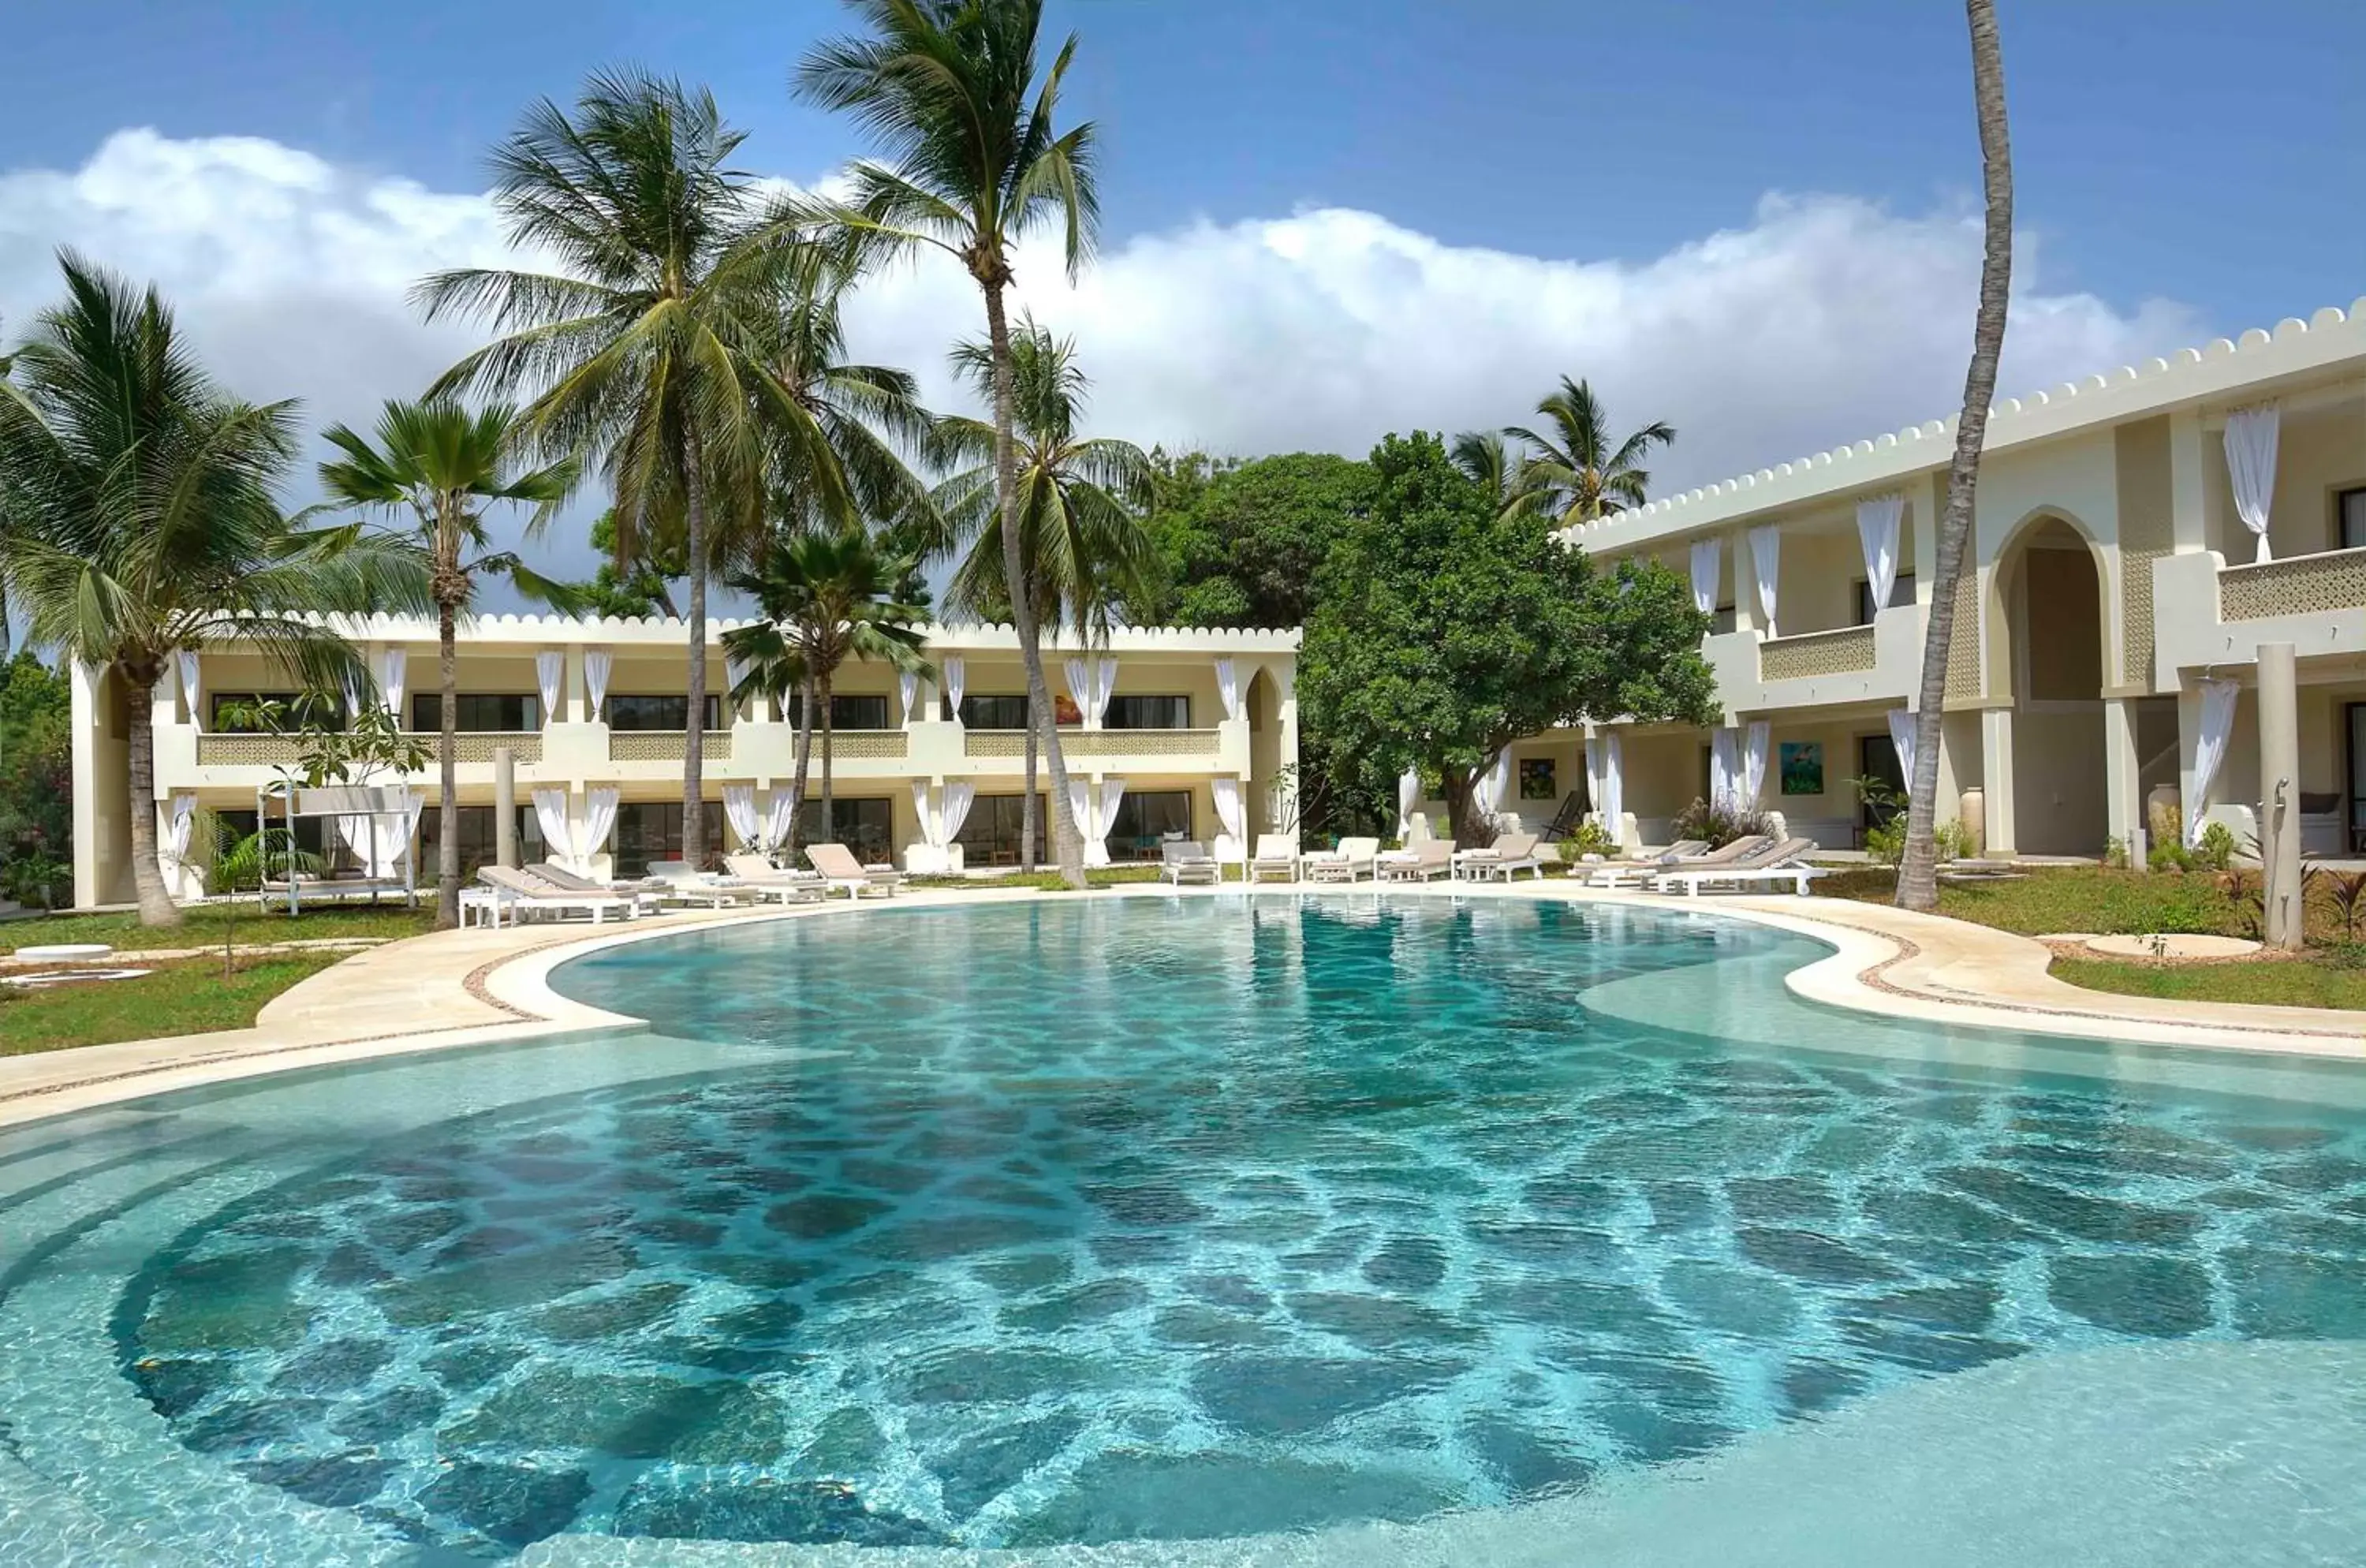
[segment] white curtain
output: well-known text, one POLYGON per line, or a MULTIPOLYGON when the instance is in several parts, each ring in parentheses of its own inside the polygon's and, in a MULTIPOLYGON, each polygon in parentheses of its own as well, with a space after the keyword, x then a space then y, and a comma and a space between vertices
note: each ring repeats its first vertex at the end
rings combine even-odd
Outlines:
POLYGON ((1212 781, 1211 791, 1214 807, 1222 833, 1233 841, 1237 855, 1245 856, 1245 813, 1241 782, 1236 776, 1222 775, 1212 781))
POLYGON ((792 793, 788 786, 776 785, 772 789, 763 842, 764 852, 772 853, 788 841, 793 822, 791 811, 792 793))
POLYGON ((923 779, 913 779, 909 784, 916 818, 923 845, 930 847, 941 847, 943 841, 938 835, 929 807, 930 783, 923 779))
POLYGON ((589 649, 584 656, 585 682, 591 714, 596 719, 601 713, 609 684, 613 667, 613 653, 606 649, 589 649))
POLYGON ((1766 637, 1777 637, 1777 593, 1780 536, 1778 525, 1765 525, 1749 530, 1748 540, 1753 566, 1758 599, 1763 614, 1766 637))
POLYGON ((945 698, 954 717, 958 718, 965 687, 965 660, 959 656, 950 656, 941 660, 940 667, 945 698))
POLYGON ((583 842, 577 847, 576 854, 579 869, 588 872, 592 859, 605 844, 614 828, 617 814, 619 793, 614 786, 596 786, 587 789, 583 842))
POLYGON ((1907 788, 1910 791, 1913 780, 1919 716, 1910 709, 1891 709, 1887 716, 1888 732, 1907 788))
POLYGON ((1741 755, 1741 790, 1745 809, 1755 809, 1760 805, 1766 775, 1771 733, 1771 722, 1761 720, 1752 722, 1748 726, 1741 755))
POLYGON ((1620 736, 1614 731, 1607 736, 1600 804, 1606 826, 1615 844, 1623 845, 1623 749, 1620 736))
MULTIPOLYGON (((1095 829, 1091 816, 1091 795, 1089 780, 1080 777, 1072 777, 1069 782, 1069 805, 1074 820, 1086 847, 1087 860, 1090 862, 1093 846, 1100 841, 1100 836, 1095 829)), ((1055 830, 1047 824, 1047 838, 1055 836, 1055 830)))
POLYGON ((570 862, 573 857, 567 790, 556 787, 541 787, 532 791, 532 801, 546 856, 570 862))
POLYGON ((1510 752, 1507 749, 1498 754, 1493 764, 1474 780, 1473 806, 1482 819, 1492 820, 1501 809, 1507 794, 1512 761, 1510 752))
POLYGON ((1220 657, 1213 662, 1222 714, 1227 721, 1242 717, 1243 708, 1235 662, 1231 657, 1220 657))
POLYGON ((1723 547, 1721 539, 1714 536, 1694 541, 1690 547, 1690 574, 1693 595, 1696 609, 1705 614, 1713 614, 1718 607, 1723 547))
POLYGON ((1119 673, 1118 661, 1112 658, 1104 658, 1098 660, 1093 713, 1095 722, 1098 723, 1105 714, 1113 694, 1119 673))
POLYGON ((1904 495, 1895 493, 1860 501, 1855 511, 1872 603, 1875 613, 1888 606, 1897 578, 1900 526, 1905 504, 1904 495))
POLYGON ((387 709, 395 717, 398 728, 408 728, 408 719, 404 705, 407 652, 400 648, 381 650, 377 676, 387 709))
POLYGON ((1110 858, 1106 840, 1113 829, 1126 789, 1125 780, 1119 778, 1104 779, 1101 786, 1098 832, 1089 838, 1086 849, 1086 857, 1088 863, 1108 864, 1110 858))
POLYGON ((1096 678, 1088 661, 1081 658, 1064 660, 1064 672, 1069 694, 1084 721, 1089 723, 1091 716, 1091 690, 1096 678))
POLYGON ((536 654, 535 660, 538 685, 543 712, 543 723, 546 728, 558 720, 563 690, 565 654, 560 650, 544 650, 536 654))
POLYGON ((176 867, 186 860, 192 834, 194 814, 197 797, 191 792, 175 792, 170 799, 170 817, 163 849, 176 867))
POLYGON ((2189 845, 2198 840, 2207 801, 2207 792, 2225 759, 2232 734, 2240 689, 2236 682, 2221 680, 2205 680, 2201 682, 2200 732, 2194 755, 2191 791, 2186 806, 2186 835, 2189 845))
POLYGON ((1412 815, 1420 799, 1420 776, 1419 768, 1408 768, 1400 777, 1398 783, 1399 818, 1397 835, 1401 843, 1405 841, 1410 829, 1412 815))
POLYGON ((1713 730, 1711 738, 1711 806, 1730 811, 1735 807, 1741 781, 1739 730, 1722 727, 1713 730))
POLYGON ((2227 418, 2223 440, 2236 510, 2244 524, 2256 536, 2256 561, 2264 562, 2271 558, 2269 538, 2270 513, 2277 468, 2280 422, 2279 405, 2271 402, 2235 411, 2227 418))
POLYGON ((920 716, 915 712, 918 697, 919 677, 915 671, 899 671, 897 679, 901 725, 907 727, 920 716))
POLYGON ((402 802, 402 816, 398 819, 381 816, 367 818, 371 826, 370 875, 388 880, 409 859, 411 841, 423 808, 424 794, 419 791, 406 791, 402 802))
POLYGON ((747 784, 727 784, 723 786, 722 798, 727 821, 738 841, 745 848, 753 849, 760 843, 760 823, 754 798, 754 785, 747 784))
POLYGON ((204 728, 198 653, 194 650, 180 650, 175 654, 182 689, 192 726, 201 731, 204 728))
POLYGON ((1601 736, 1587 737, 1583 743, 1583 759, 1589 804, 1597 816, 1602 809, 1605 788, 1605 767, 1606 741, 1601 736))
POLYGON ((964 782, 956 782, 946 784, 942 801, 939 844, 950 847, 955 840, 969 813, 975 795, 975 784, 964 782))

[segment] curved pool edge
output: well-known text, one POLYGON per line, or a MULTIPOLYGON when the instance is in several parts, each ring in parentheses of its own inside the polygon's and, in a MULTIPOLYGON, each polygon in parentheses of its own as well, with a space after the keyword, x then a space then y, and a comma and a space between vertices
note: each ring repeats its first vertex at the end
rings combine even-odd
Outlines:
POLYGON ((321 971, 265 1006, 254 1028, 0 1057, 0 1128, 266 1074, 416 1053, 546 1038, 554 1034, 644 1026, 645 1021, 574 1001, 548 983, 560 965, 614 947, 733 925, 1090 898, 1523 899, 1622 906, 1668 916, 1744 921, 1809 938, 1832 951, 1788 974, 1786 986, 1803 999, 1886 1019, 2101 1041, 2366 1061, 2366 1013, 2157 1001, 2081 991, 2045 974, 2051 953, 2036 941, 1947 919, 1839 899, 1751 898, 1684 899, 1629 891, 1583 888, 1560 880, 1481 885, 1172 887, 1146 883, 1074 893, 1025 889, 911 889, 888 901, 669 915, 664 919, 604 927, 474 929, 432 933, 376 948, 321 971))

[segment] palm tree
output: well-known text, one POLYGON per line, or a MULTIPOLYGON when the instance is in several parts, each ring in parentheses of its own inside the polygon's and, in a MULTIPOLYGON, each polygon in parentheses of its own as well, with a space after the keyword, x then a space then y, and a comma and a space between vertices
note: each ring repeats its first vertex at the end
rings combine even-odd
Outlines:
MULTIPOLYGON (((884 145, 887 163, 858 162, 851 170, 852 200, 830 209, 839 222, 887 249, 931 246, 959 260, 984 295, 992 372, 993 465, 1008 581, 1023 581, 1014 433, 1013 359, 1004 299, 1014 280, 1010 246, 1038 223, 1056 220, 1064 226, 1066 267, 1073 277, 1088 254, 1098 218, 1092 123, 1054 131, 1060 87, 1077 44, 1071 34, 1039 85, 1035 68, 1043 0, 849 0, 871 31, 823 42, 807 54, 797 71, 798 92, 827 107, 852 111, 884 145)), ((1053 726, 1043 726, 1062 874, 1071 886, 1084 886, 1082 844, 1068 800, 1066 767, 1053 726)), ((1011 608, 1033 712, 1048 719, 1053 708, 1030 596, 1019 594, 1011 608)))
POLYGON ((2000 48, 1991 0, 1966 0, 1977 126, 1983 163, 1985 196, 1984 253, 1971 357, 1950 471, 1945 508, 1937 532, 1937 554, 1918 702, 1913 778, 1910 779, 1906 840, 1895 897, 1901 908, 1931 912, 1937 905, 1934 828, 1942 727, 1957 599, 1973 520, 1978 465, 2007 320, 2011 263, 2012 176, 2000 48))
POLYGON ((1449 454, 1456 468, 1486 493, 1496 507, 1499 518, 1534 512, 1541 508, 1547 492, 1523 484, 1524 452, 1509 446, 1502 433, 1471 431, 1456 436, 1449 454))
POLYGON ((1562 378, 1560 388, 1540 401, 1536 411, 1546 418, 1555 440, 1525 427, 1506 427, 1503 434, 1526 442, 1536 450, 1523 457, 1517 468, 1519 491, 1537 493, 1537 510, 1562 524, 1592 521, 1643 502, 1650 475, 1640 465, 1652 446, 1672 445, 1677 433, 1664 422, 1654 422, 1614 444, 1606 412, 1587 382, 1562 378))
MULTIPOLYGON (((556 272, 468 268, 431 276, 414 291, 429 320, 455 314, 490 321, 503 335, 450 369, 433 390, 536 389, 521 415, 524 433, 545 454, 585 457, 603 468, 613 488, 618 560, 637 560, 640 532, 680 515, 687 581, 688 668, 683 789, 685 859, 701 859, 706 593, 713 569, 708 531, 718 501, 734 516, 754 512, 775 435, 760 409, 793 433, 802 423, 761 361, 760 330, 784 249, 780 214, 759 209, 748 176, 729 164, 745 134, 725 124, 711 95, 636 73, 592 76, 571 114, 544 99, 494 154, 494 198, 515 246, 553 255, 556 272)), ((838 482, 835 465, 813 462, 808 477, 826 488, 838 482)), ((823 510, 843 512, 843 495, 825 493, 823 510)))
POLYGON ((252 646, 313 691, 366 690, 370 680, 350 645, 308 613, 424 612, 430 597, 415 556, 350 525, 315 531, 291 525, 274 496, 298 449, 292 403, 248 404, 221 391, 187 351, 162 299, 65 252, 61 254, 67 299, 41 314, 15 356, 12 395, 0 399, 0 486, 13 520, 6 570, 35 644, 112 674, 126 712, 133 873, 143 924, 178 922, 157 860, 152 692, 178 652, 228 643, 252 646))
POLYGON ((834 677, 848 660, 879 659, 904 671, 931 673, 922 655, 927 608, 918 557, 901 552, 892 536, 875 536, 859 524, 827 532, 786 532, 775 540, 755 570, 731 578, 731 586, 755 599, 763 619, 723 634, 724 649, 749 671, 731 694, 736 701, 760 693, 783 700, 792 690, 799 694, 795 761, 791 791, 790 847, 794 849, 817 713, 821 737, 821 841, 834 841, 832 744, 834 677))
POLYGON ((504 577, 529 597, 568 608, 570 591, 533 572, 514 553, 490 549, 481 507, 488 502, 528 503, 538 508, 528 530, 535 530, 575 487, 578 468, 567 461, 521 471, 511 457, 517 440, 517 417, 510 405, 491 404, 473 412, 450 397, 386 403, 373 442, 341 423, 324 434, 346 457, 319 465, 320 479, 336 505, 409 512, 416 522, 417 547, 424 551, 438 622, 440 715, 438 929, 458 925, 460 876, 456 770, 457 728, 456 625, 473 600, 479 579, 504 577))
MULTIPOLYGON (((1118 604, 1144 602, 1155 588, 1158 551, 1140 518, 1150 503, 1153 472, 1148 456, 1128 441, 1078 436, 1076 429, 1089 382, 1076 363, 1074 339, 1059 339, 1024 316, 1011 338, 1020 557, 1030 619, 1037 625, 1069 628, 1088 643, 1106 643, 1118 604)), ((1013 614, 1002 517, 996 503, 995 432, 978 420, 950 415, 939 421, 928 446, 941 466, 961 468, 936 491, 936 506, 950 530, 973 541, 948 586, 949 603, 985 620, 1013 614)), ((1031 702, 1022 802, 1021 869, 1033 870, 1038 735, 1056 731, 1055 715, 1031 702)), ((992 384, 990 345, 973 342, 958 345, 951 356, 955 373, 982 389, 992 384)), ((1054 790, 1067 787, 1056 773, 1054 790)))

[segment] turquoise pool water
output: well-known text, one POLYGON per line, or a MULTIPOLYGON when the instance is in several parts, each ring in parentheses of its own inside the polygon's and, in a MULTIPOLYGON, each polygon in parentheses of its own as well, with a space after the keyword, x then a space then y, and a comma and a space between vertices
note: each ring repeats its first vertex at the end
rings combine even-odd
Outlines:
MULTIPOLYGON (((681 934, 574 962, 553 983, 653 1029, 259 1081, 0 1134, 0 1558, 12 1562, 608 1562, 601 1543, 684 1541, 682 1562, 783 1562, 754 1543, 872 1547, 881 1553, 1326 1534, 1381 1521, 1480 1519, 1555 1518, 1556 1540, 1608 1530, 1583 1562, 1682 1561, 1683 1509, 1618 1557, 1666 1476, 1734 1486, 1789 1463, 1782 1498, 1863 1486, 1797 1438, 1929 1418, 1935 1471, 1949 1412, 1990 1446, 2022 1399, 2034 1449, 2072 1409, 2168 1393, 2167 1351, 2345 1354, 2366 1335, 2366 1075, 2340 1068, 1908 1029, 1801 1005, 1780 984, 1820 946, 1740 922, 1536 904, 1375 901, 1369 895, 898 911, 681 934)), ((2315 1498, 2307 1467, 2366 1458, 2366 1410, 2292 1404, 2331 1374, 2315 1362, 2214 1360, 2190 1416, 2206 1452, 2255 1391, 2308 1458, 2248 1459, 2303 1493, 2231 1521, 2261 1562, 2315 1562, 2312 1531, 2366 1525, 2356 1498, 2315 1498)), ((1840 1561, 1878 1539, 1842 1508, 1804 1561, 1840 1561)), ((2191 1478, 2216 1517, 2243 1492, 2233 1473, 2191 1478)), ((1909 1465, 1889 1489, 1932 1483, 1888 1443, 1845 1463, 1909 1465)))

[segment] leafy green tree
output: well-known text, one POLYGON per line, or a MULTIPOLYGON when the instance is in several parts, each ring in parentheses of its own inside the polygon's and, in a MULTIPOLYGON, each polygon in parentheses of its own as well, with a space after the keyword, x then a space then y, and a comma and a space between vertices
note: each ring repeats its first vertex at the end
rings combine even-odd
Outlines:
POLYGON ((274 494, 296 456, 293 404, 248 404, 221 392, 186 349, 161 297, 63 253, 65 301, 43 312, 15 356, 12 396, 0 399, 0 482, 13 519, 6 570, 34 644, 110 673, 119 687, 127 722, 131 858, 143 924, 178 923, 157 859, 152 692, 178 651, 224 644, 253 646, 310 689, 370 691, 373 684, 350 644, 313 618, 316 612, 426 611, 428 584, 414 554, 368 536, 358 525, 313 531, 290 525, 274 494))
POLYGON ((0 894, 28 904, 52 905, 70 895, 72 826, 71 695, 66 672, 46 666, 28 649, 0 664, 0 894))
MULTIPOLYGON (((851 171, 851 198, 832 210, 837 221, 890 249, 934 248, 958 260, 981 289, 986 314, 993 388, 994 464, 1008 582, 1025 581, 1016 440, 1015 366, 1004 298, 1014 281, 1011 245, 1038 223, 1056 221, 1064 228, 1066 267, 1073 277, 1089 253, 1098 220, 1094 126, 1087 121, 1062 132, 1053 129, 1060 91, 1077 43, 1071 34, 1039 84, 1036 70, 1043 0, 849 0, 870 31, 825 41, 807 53, 797 73, 798 92, 825 107, 852 112, 885 149, 886 162, 859 161, 851 171)), ((1054 726, 1043 728, 1062 875, 1072 886, 1085 886, 1082 843, 1069 802, 1067 773, 1054 726)), ((1014 621, 1033 713, 1053 712, 1036 620, 1026 594, 1015 596, 1014 621)))
POLYGON ((1617 440, 1612 436, 1606 411, 1587 382, 1562 378, 1560 388, 1538 402, 1537 412, 1545 417, 1549 436, 1526 427, 1507 427, 1503 434, 1533 448, 1520 456, 1509 499, 1522 499, 1561 525, 1592 521, 1643 503, 1651 474, 1642 466, 1652 446, 1673 445, 1676 434, 1673 426, 1658 421, 1617 440))
POLYGON ((834 681, 847 660, 879 660, 900 671, 931 673, 923 655, 928 612, 917 556, 896 553, 895 543, 857 525, 829 533, 790 532, 775 540, 757 570, 735 576, 730 585, 755 599, 763 619, 724 633, 723 647, 749 671, 732 694, 737 701, 761 693, 784 702, 794 692, 798 709, 789 848, 794 850, 817 717, 822 740, 821 840, 834 842, 832 746, 834 681))
POLYGON ((1458 840, 1473 838, 1472 784, 1514 741, 1557 725, 1613 716, 1707 723, 1714 716, 1714 679, 1698 650, 1709 619, 1693 607, 1686 584, 1662 567, 1623 562, 1607 573, 1558 537, 1543 516, 1500 513, 1487 494, 1458 470, 1435 435, 1385 438, 1370 458, 1379 480, 1372 508, 1347 527, 1324 567, 1300 664, 1298 694, 1308 727, 1384 778, 1415 766, 1441 781, 1458 840))
POLYGON ((1213 462, 1197 454, 1171 461, 1154 483, 1166 493, 1147 525, 1162 564, 1157 595, 1134 618, 1147 622, 1205 626, 1299 626, 1310 618, 1318 573, 1337 538, 1371 506, 1378 482, 1370 464, 1329 454, 1300 453, 1265 457, 1245 463, 1213 462))
POLYGON ((438 628, 440 832, 437 927, 449 930, 459 924, 456 628, 484 578, 504 578, 527 597, 570 610, 576 606, 567 588, 531 570, 514 552, 492 549, 483 522, 483 508, 499 502, 534 506, 528 532, 535 531, 575 487, 578 468, 569 461, 526 469, 513 459, 518 443, 517 416, 509 405, 490 404, 473 412, 449 397, 386 403, 373 442, 340 423, 324 434, 345 457, 320 465, 321 480, 336 506, 408 513, 429 571, 438 628))
POLYGON ((568 583, 568 592, 589 615, 624 618, 680 617, 672 588, 685 575, 686 566, 677 544, 659 539, 653 530, 642 529, 636 540, 636 553, 628 559, 623 558, 617 546, 617 529, 613 510, 594 520, 590 541, 604 558, 592 579, 568 583))
MULTIPOLYGON (((1075 345, 1023 317, 1011 341, 1020 527, 1019 556, 1026 571, 1030 617, 1040 626, 1072 628, 1086 641, 1105 644, 1121 604, 1149 596, 1157 569, 1155 548, 1137 515, 1151 501, 1149 461, 1140 448, 1121 439, 1084 437, 1076 430, 1088 382, 1076 361, 1075 345)), ((948 588, 951 604, 987 621, 1013 620, 997 491, 995 431, 982 421, 951 415, 936 423, 928 447, 936 461, 957 469, 935 492, 936 510, 953 536, 973 540, 948 588)), ((1034 868, 1037 761, 1042 734, 1055 729, 1054 715, 1031 706, 1023 769, 1021 866, 1034 868)), ((986 344, 960 344, 952 355, 955 372, 982 389, 992 386, 992 359, 986 344)))
MULTIPOLYGON (((617 558, 635 560, 641 529, 680 515, 687 594, 687 726, 683 767, 684 853, 694 862, 704 854, 702 805, 710 524, 754 516, 778 445, 811 429, 762 363, 760 332, 791 236, 779 212, 760 207, 749 175, 731 165, 745 135, 725 123, 710 94, 637 73, 592 76, 571 113, 545 99, 495 153, 493 199, 517 248, 551 256, 556 270, 461 269, 431 276, 415 291, 430 320, 454 314, 489 321, 503 335, 448 370, 434 390, 535 391, 521 414, 527 434, 544 453, 589 456, 612 484, 617 558)), ((817 457, 804 470, 823 486, 837 483, 836 468, 817 457)), ((842 489, 819 502, 833 516, 849 511, 842 489)))

